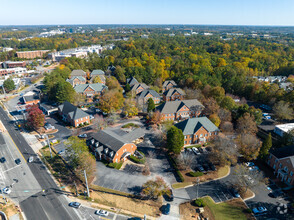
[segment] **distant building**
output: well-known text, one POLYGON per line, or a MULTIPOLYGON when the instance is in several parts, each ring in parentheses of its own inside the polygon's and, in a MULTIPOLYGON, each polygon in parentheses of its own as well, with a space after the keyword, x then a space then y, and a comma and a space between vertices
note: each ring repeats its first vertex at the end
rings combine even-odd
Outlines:
POLYGON ((177 87, 177 84, 173 81, 175 80, 167 80, 163 83, 162 88, 162 92, 164 92, 169 89, 177 87))
POLYGON ((207 142, 210 139, 218 135, 219 131, 219 130, 208 118, 204 117, 200 117, 196 118, 191 118, 175 124, 176 127, 182 130, 184 137, 184 146, 195 144, 203 144, 207 142))
POLYGON ((294 185, 294 175, 293 177, 294 171, 294 145, 290 146, 288 146, 280 148, 272 149, 269 152, 269 156, 267 162, 267 163, 274 171, 274 175, 283 182, 288 185, 294 185))
POLYGON ((99 69, 97 70, 93 70, 90 75, 92 83, 95 77, 99 77, 101 81, 101 83, 105 84, 106 83, 105 72, 99 69))
POLYGON ((70 75, 69 78, 72 79, 70 78, 78 76, 86 78, 87 76, 86 72, 80 69, 78 70, 73 70, 70 75))
POLYGON ((178 88, 173 88, 166 90, 163 94, 163 100, 166 101, 172 101, 183 100, 185 95, 185 93, 182 89, 178 88))
POLYGON ((290 131, 294 129, 294 123, 286 123, 288 124, 283 124, 277 125, 275 126, 274 133, 278 134, 279 136, 283 137, 284 134, 289 132, 290 131))
POLYGON ((15 75, 21 76, 22 75, 28 73, 27 69, 26 68, 16 67, 17 68, 1 69, 0 70, 0 76, 15 75))
POLYGON ((9 68, 24 67, 22 68, 26 67, 26 62, 24 61, 6 61, 2 63, 2 67, 5 68, 9 68))
POLYGON ((133 84, 131 87, 131 91, 135 92, 136 95, 140 93, 144 90, 145 90, 149 88, 145 83, 135 83, 137 84, 133 84))
POLYGON ((142 37, 140 38, 147 39, 149 38, 149 36, 145 34, 140 36, 142 37))
POLYGON ((132 77, 130 78, 128 78, 126 83, 130 85, 131 86, 135 84, 139 84, 139 82, 135 79, 137 78, 132 77))
POLYGON ((161 113, 163 122, 164 121, 170 120, 174 121, 177 120, 181 120, 194 117, 198 117, 201 113, 203 111, 204 107, 197 99, 190 99, 192 100, 173 101, 165 102, 160 105, 155 109, 157 110, 161 113))
POLYGON ((18 58, 31 59, 38 58, 42 58, 44 54, 48 53, 51 50, 38 50, 34 51, 30 51, 16 52, 18 58))
POLYGON ((86 123, 89 124, 90 124, 90 116, 85 112, 77 107, 66 101, 64 103, 58 106, 58 112, 60 116, 61 116, 63 121, 67 122, 73 126, 73 127, 77 127, 86 123))

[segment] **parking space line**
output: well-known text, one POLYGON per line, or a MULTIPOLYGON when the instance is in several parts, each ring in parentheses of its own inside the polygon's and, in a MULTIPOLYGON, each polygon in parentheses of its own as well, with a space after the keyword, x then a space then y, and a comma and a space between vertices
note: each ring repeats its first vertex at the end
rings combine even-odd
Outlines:
POLYGON ((223 191, 221 191, 224 196, 226 199, 227 201, 228 199, 226 195, 225 195, 223 191))
POLYGON ((222 201, 218 194, 216 193, 214 193, 218 198, 220 201, 221 203, 222 201))

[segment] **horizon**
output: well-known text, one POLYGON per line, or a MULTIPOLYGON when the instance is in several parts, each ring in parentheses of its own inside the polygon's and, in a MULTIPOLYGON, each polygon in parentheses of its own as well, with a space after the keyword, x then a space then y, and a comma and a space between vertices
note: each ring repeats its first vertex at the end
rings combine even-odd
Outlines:
POLYGON ((61 1, 53 0, 49 3, 32 0, 25 1, 17 0, 13 1, 3 0, 2 5, 3 8, 13 8, 13 12, 10 10, 3 10, 0 15, 0 26, 41 25, 88 25, 92 24, 103 25, 148 25, 215 25, 254 26, 294 26, 294 1, 290 0, 283 0, 279 1, 273 0, 249 0, 245 1, 225 0, 208 0, 204 2, 197 0, 182 0, 181 2, 174 0, 162 0, 158 1, 154 0, 136 2, 136 0, 113 0, 111 3, 106 0, 86 0, 82 2, 75 0, 70 1, 68 0, 61 1))

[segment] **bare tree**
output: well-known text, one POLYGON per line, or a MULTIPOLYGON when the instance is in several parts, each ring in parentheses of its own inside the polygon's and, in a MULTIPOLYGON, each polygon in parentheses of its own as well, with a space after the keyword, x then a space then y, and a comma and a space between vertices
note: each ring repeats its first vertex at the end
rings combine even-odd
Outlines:
POLYGON ((246 193, 248 189, 252 189, 253 187, 258 185, 262 183, 266 183, 267 181, 268 180, 264 177, 263 173, 257 170, 250 170, 245 166, 241 164, 237 164, 233 172, 233 174, 235 177, 233 181, 234 185, 237 186, 238 191, 240 191, 244 193, 246 193))
POLYGON ((184 153, 180 154, 177 158, 177 162, 180 168, 182 168, 184 170, 190 169, 192 165, 195 160, 195 156, 193 154, 189 153, 184 153))
POLYGON ((204 97, 201 91, 202 90, 196 89, 192 89, 185 87, 184 90, 186 94, 186 99, 198 99, 200 101, 204 100, 204 97))
POLYGON ((221 122, 220 128, 222 132, 230 133, 233 132, 234 128, 233 130, 233 124, 230 122, 226 121, 222 123, 221 122))
POLYGON ((156 157, 156 152, 155 154, 154 150, 150 150, 147 152, 149 156, 151 159, 155 159, 156 157))
POLYGON ((241 134, 243 135, 239 135, 237 140, 238 142, 240 152, 244 157, 245 159, 250 160, 256 159, 259 154, 260 149, 261 145, 261 141, 254 135, 250 134, 241 134))
POLYGON ((107 124, 104 119, 103 116, 96 114, 92 120, 93 127, 95 131, 98 131, 106 127, 107 125, 107 124))
POLYGON ((222 122, 224 121, 231 122, 232 118, 231 116, 231 112, 229 110, 222 108, 220 108, 218 114, 218 115, 222 122))
POLYGON ((72 131, 72 136, 79 136, 82 132, 82 128, 77 128, 73 130, 72 131))
POLYGON ((151 172, 150 173, 150 169, 148 165, 149 164, 146 164, 143 169, 142 172, 143 175, 148 176, 149 176, 151 172))

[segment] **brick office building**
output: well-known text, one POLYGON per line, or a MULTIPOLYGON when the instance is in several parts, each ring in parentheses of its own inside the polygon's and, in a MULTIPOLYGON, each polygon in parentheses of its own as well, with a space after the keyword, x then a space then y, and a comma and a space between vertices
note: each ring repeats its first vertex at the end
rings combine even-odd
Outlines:
POLYGON ((28 51, 16 52, 18 58, 31 59, 38 58, 42 58, 44 54, 45 54, 51 50, 37 50, 35 51, 28 51))

